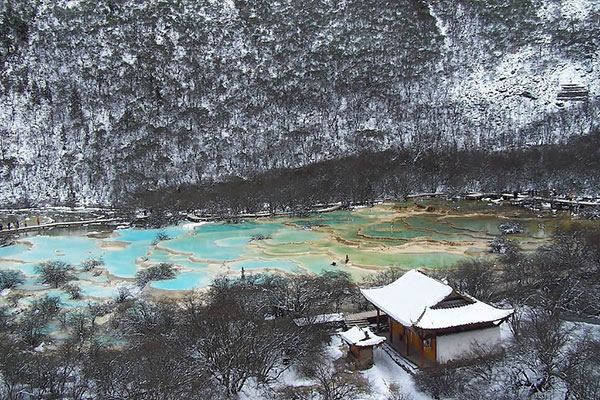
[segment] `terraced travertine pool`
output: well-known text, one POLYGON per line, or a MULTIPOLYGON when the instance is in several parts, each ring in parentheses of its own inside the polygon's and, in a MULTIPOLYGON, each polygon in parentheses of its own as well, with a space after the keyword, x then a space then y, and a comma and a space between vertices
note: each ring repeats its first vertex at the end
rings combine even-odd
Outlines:
MULTIPOLYGON (((117 229, 105 238, 90 234, 58 234, 23 237, 14 245, 0 248, 0 268, 21 270, 28 279, 16 289, 27 291, 52 291, 36 281, 35 265, 48 260, 62 260, 77 267, 88 258, 103 259, 105 269, 102 273, 78 272, 79 284, 86 301, 114 296, 116 285, 134 278, 137 271, 149 265, 164 262, 174 264, 180 272, 173 280, 151 282, 151 287, 157 290, 185 290, 208 286, 214 278, 222 274, 240 275, 242 268, 248 273, 263 271, 278 271, 282 273, 319 273, 332 270, 348 271, 356 280, 375 271, 391 267, 406 268, 447 268, 466 258, 487 254, 487 243, 499 233, 498 225, 509 217, 521 221, 527 230, 522 234, 511 236, 526 249, 533 249, 545 242, 557 223, 567 217, 547 215, 543 217, 518 209, 507 207, 490 210, 464 210, 466 205, 437 202, 433 211, 412 203, 383 205, 351 211, 339 211, 300 218, 287 217, 247 220, 237 223, 182 224, 161 229, 117 229), (155 242, 158 233, 165 233, 170 239, 155 242)), ((80 303, 64 299, 74 307, 80 303)))

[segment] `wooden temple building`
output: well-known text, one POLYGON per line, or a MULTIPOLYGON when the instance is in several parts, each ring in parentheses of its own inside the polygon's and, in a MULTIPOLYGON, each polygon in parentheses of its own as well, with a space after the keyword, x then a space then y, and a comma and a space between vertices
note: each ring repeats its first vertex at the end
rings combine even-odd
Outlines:
POLYGON ((386 314, 389 322, 388 343, 398 353, 421 367, 433 366, 466 357, 475 344, 485 348, 492 348, 501 341, 500 324, 508 319, 514 312, 510 309, 499 309, 466 295, 460 294, 448 285, 430 277, 416 270, 411 270, 394 282, 384 287, 368 289, 361 289, 363 296, 377 309, 378 329, 381 311, 386 314))

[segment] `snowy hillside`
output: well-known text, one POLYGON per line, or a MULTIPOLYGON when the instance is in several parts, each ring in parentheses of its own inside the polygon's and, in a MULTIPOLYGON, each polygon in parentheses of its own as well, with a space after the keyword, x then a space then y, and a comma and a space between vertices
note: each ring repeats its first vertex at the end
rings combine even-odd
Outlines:
POLYGON ((369 151, 396 149, 480 148, 487 151, 559 142, 597 129, 600 111, 600 3, 594 0, 467 1, 463 0, 293 1, 239 0, 224 2, 202 1, 39 0, 24 2, 0 1, 0 203, 113 203, 136 191, 225 180, 280 168, 292 168, 369 151))

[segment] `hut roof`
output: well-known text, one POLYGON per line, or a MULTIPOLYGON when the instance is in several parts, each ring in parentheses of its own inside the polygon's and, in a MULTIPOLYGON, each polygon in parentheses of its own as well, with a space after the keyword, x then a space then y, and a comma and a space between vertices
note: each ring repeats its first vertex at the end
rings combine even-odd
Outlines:
POLYGON ((339 334, 343 340, 352 345, 360 347, 365 347, 374 346, 382 343, 387 339, 384 337, 375 335, 369 328, 362 328, 355 326, 347 331, 339 334))

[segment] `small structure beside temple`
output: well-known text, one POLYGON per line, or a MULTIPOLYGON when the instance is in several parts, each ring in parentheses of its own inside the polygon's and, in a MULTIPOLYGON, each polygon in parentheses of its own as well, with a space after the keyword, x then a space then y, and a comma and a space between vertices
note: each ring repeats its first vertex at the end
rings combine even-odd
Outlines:
POLYGON ((378 333, 380 312, 387 314, 389 321, 388 344, 398 353, 421 367, 433 366, 466 357, 474 345, 486 348, 492 348, 500 343, 501 339, 499 326, 513 314, 513 309, 499 309, 466 295, 458 293, 451 287, 416 270, 411 270, 394 282, 384 287, 360 290, 364 297, 375 306, 378 314, 378 333))
POLYGON ((347 331, 340 333, 341 338, 349 345, 349 358, 354 365, 356 369, 369 369, 374 363, 373 348, 385 342, 386 338, 382 336, 378 336, 371 332, 369 328, 362 328, 355 326, 347 331))

